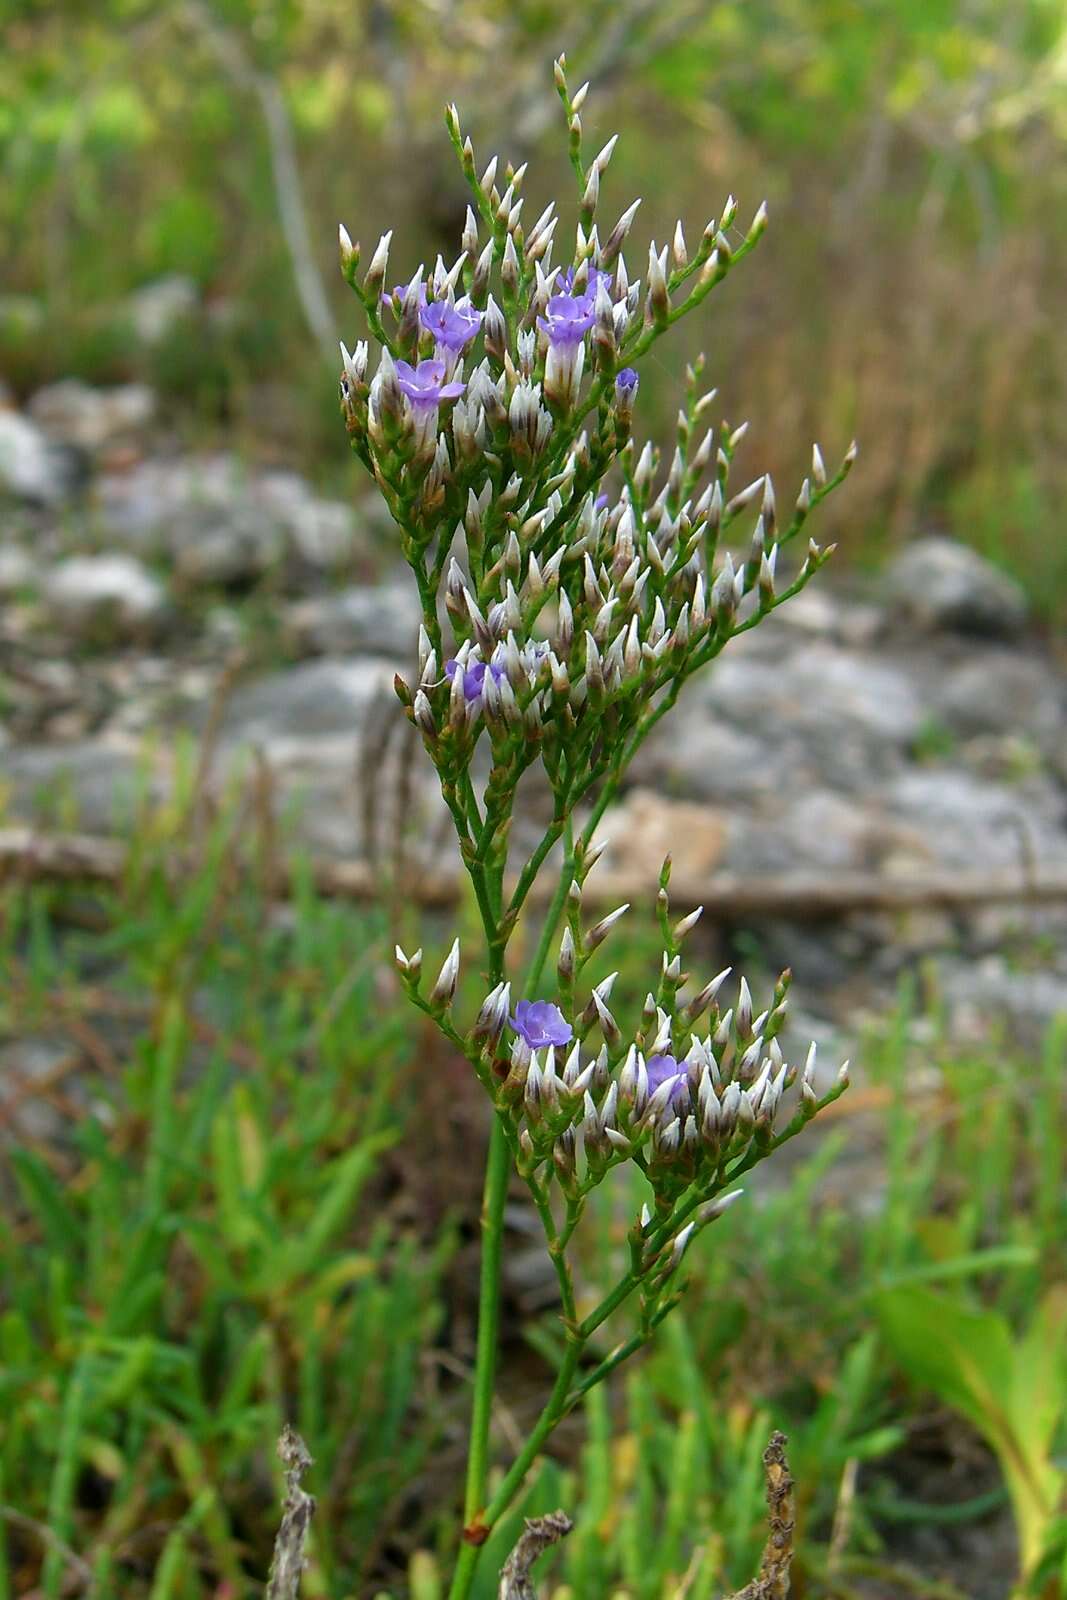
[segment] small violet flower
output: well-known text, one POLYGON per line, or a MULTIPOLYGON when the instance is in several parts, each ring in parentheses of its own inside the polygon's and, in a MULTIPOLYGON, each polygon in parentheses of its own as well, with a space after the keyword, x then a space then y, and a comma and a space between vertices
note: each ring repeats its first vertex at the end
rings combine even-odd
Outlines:
MULTIPOLYGON (((463 689, 465 700, 470 704, 480 702, 484 693, 485 677, 487 670, 491 672, 495 682, 499 683, 506 673, 504 667, 496 663, 487 664, 479 660, 473 660, 463 670, 463 689)), ((454 657, 445 662, 445 675, 451 683, 457 671, 461 670, 458 662, 454 657)))
MULTIPOLYGON (((402 304, 411 286, 410 283, 393 286, 389 299, 397 298, 402 304)), ((420 283, 418 289, 418 305, 423 308, 427 303, 427 288, 425 283, 420 283)))
POLYGON ((397 382, 401 391, 408 399, 416 411, 436 408, 442 400, 453 399, 462 394, 466 386, 462 381, 445 382, 446 366, 443 360, 423 360, 415 367, 403 360, 398 360, 396 364, 397 382))
POLYGON ((653 1094, 671 1079, 675 1080, 675 1087, 671 1095, 671 1100, 687 1081, 686 1071, 681 1068, 673 1055, 664 1053, 650 1056, 646 1063, 649 1094, 653 1094))
POLYGON ((570 1042, 573 1032, 571 1025, 566 1021, 558 1007, 548 1001, 534 1001, 522 1000, 517 1003, 514 1016, 510 1020, 510 1026, 532 1050, 550 1046, 560 1047, 570 1042))
POLYGON ((432 335, 437 346, 453 353, 461 352, 479 332, 484 315, 471 306, 468 300, 464 299, 453 305, 444 299, 424 305, 419 314, 419 321, 424 331, 432 335))
POLYGON ((538 327, 547 334, 551 346, 577 346, 592 326, 595 319, 595 312, 592 302, 585 296, 577 297, 566 294, 553 295, 548 301, 545 317, 538 317, 538 327))
MULTIPOLYGON (((586 288, 580 291, 576 297, 579 301, 588 303, 588 308, 594 308, 601 283, 610 294, 611 274, 595 268, 589 268, 586 288)), ((563 295, 571 296, 575 277, 575 269, 567 268, 557 279, 558 288, 563 295)))
POLYGON ((639 375, 635 369, 630 367, 625 367, 616 374, 615 384, 617 393, 632 398, 639 384, 639 375))

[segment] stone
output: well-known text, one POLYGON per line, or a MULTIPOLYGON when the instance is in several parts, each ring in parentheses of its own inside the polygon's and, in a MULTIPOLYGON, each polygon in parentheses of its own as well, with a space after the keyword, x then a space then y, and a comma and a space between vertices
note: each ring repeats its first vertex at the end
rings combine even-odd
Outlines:
POLYGON ((965 739, 988 734, 1028 736, 1041 748, 1050 748, 1062 745, 1067 714, 1067 700, 1062 683, 1050 674, 1047 662, 1014 649, 996 648, 968 654, 963 659, 932 675, 930 687, 930 712, 953 734, 965 739))
POLYGON ((231 745, 258 746, 267 752, 317 742, 329 737, 354 741, 372 704, 383 696, 393 697, 392 670, 381 662, 338 657, 329 657, 290 668, 238 687, 226 704, 221 727, 222 740, 231 745))
POLYGON ((1067 866, 1067 838, 1064 795, 1053 782, 1038 776, 1013 786, 985 781, 956 767, 905 770, 880 788, 878 799, 891 819, 908 825, 912 842, 888 863, 895 872, 910 873, 931 865, 950 870, 1018 869, 1021 876, 1044 865, 1067 866))
POLYGON ((126 644, 157 636, 165 629, 171 615, 166 589, 139 561, 122 553, 73 557, 52 568, 43 581, 43 600, 55 624, 74 639, 102 644, 126 644))
POLYGON ((106 446, 141 434, 153 421, 156 409, 156 394, 145 384, 129 384, 106 388, 95 388, 79 380, 67 379, 47 386, 33 394, 27 409, 31 418, 49 437, 73 444, 90 453, 96 453, 106 446))
POLYGON ((360 550, 355 515, 351 507, 343 502, 327 500, 316 497, 307 482, 296 473, 275 471, 262 474, 254 484, 254 497, 287 531, 292 548, 296 555, 310 567, 325 571, 335 571, 349 564, 360 550))
POLYGON ((888 568, 884 582, 885 594, 897 616, 926 630, 958 632, 983 636, 1012 637, 1024 632, 1029 609, 1023 590, 1012 578, 964 544, 945 537, 931 536, 913 541, 888 568))
POLYGON ((121 832, 131 824, 144 793, 163 794, 160 785, 144 774, 136 749, 124 741, 97 739, 50 744, 11 744, 4 752, 3 775, 7 804, 15 820, 100 833, 121 832))
POLYGON ((52 440, 30 419, 16 412, 0 410, 0 489, 29 504, 49 508, 58 507, 71 498, 84 484, 87 478, 87 465, 81 452, 52 440))
POLYGON ((219 454, 173 460, 146 460, 127 472, 105 474, 98 486, 99 514, 108 535, 138 554, 156 553, 171 558, 182 581, 193 586, 239 586, 256 580, 289 557, 317 571, 334 571, 351 565, 367 550, 352 509, 342 503, 317 498, 307 482, 294 473, 250 473, 234 456, 219 454))
POLYGON ((674 872, 688 883, 704 880, 723 862, 728 831, 724 817, 706 806, 669 800, 651 790, 636 788, 629 791, 622 802, 608 809, 597 832, 597 838, 610 841, 603 859, 606 870, 637 883, 655 883, 666 855, 671 854, 674 872))
POLYGON ((165 341, 176 329, 196 315, 199 307, 199 298, 196 286, 191 278, 178 274, 170 274, 153 281, 130 295, 125 303, 125 313, 140 342, 148 346, 155 346, 165 341))
POLYGON ((195 587, 223 587, 248 583, 260 578, 281 562, 285 553, 285 538, 282 529, 252 505, 239 503, 228 507, 185 505, 174 515, 166 532, 178 582, 195 587))
POLYGON ((295 649, 304 654, 364 654, 384 656, 405 664, 414 657, 421 612, 417 595, 409 578, 401 577, 383 584, 352 587, 340 593, 297 603, 289 608, 285 620, 285 632, 295 649))

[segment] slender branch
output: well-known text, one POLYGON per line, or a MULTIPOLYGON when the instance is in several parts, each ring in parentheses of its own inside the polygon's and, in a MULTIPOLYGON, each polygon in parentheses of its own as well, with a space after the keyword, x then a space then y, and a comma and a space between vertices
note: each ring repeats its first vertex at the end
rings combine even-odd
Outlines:
POLYGON ((301 1488, 302 1477, 313 1463, 302 1438, 287 1424, 278 1443, 278 1453, 284 1465, 286 1486, 282 1520, 276 1537, 272 1562, 264 1600, 297 1600, 301 1575, 306 1564, 304 1551, 317 1502, 301 1488))

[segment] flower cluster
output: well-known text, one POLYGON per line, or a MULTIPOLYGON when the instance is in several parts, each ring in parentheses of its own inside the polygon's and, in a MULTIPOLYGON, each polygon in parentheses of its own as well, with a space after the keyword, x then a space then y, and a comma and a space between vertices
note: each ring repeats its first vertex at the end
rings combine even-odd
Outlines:
MULTIPOLYGON (((739 228, 737 202, 729 196, 691 251, 680 222, 666 246, 651 242, 643 273, 625 259, 639 202, 603 231, 597 213, 616 139, 585 161, 580 113, 587 86, 570 95, 562 60, 555 69, 578 187, 578 226, 554 263, 560 220, 552 203, 527 227, 522 189, 525 170, 491 160, 481 173, 453 106, 445 121, 471 195, 458 255, 385 290, 392 235, 384 234, 361 278, 359 248, 341 228, 341 269, 364 309, 370 337, 342 350, 341 408, 351 445, 384 496, 422 600, 416 680, 396 679, 396 691, 436 770, 481 917, 489 990, 472 1024, 459 1020, 460 943, 454 942, 432 987, 422 990, 421 953, 396 955, 404 988, 478 1073, 496 1112, 482 1227, 499 1242, 507 1188, 506 1151, 529 1186, 557 1273, 568 1346, 551 1402, 489 1509, 484 1509, 492 1340, 479 1341, 475 1427, 468 1477, 466 1541, 452 1596, 468 1594, 476 1551, 521 1482, 524 1464, 581 1392, 568 1390, 588 1339, 632 1293, 640 1303, 642 1340, 674 1304, 673 1278, 692 1235, 724 1212, 740 1175, 795 1133, 846 1085, 845 1073, 819 1098, 812 1051, 799 1069, 779 1045, 789 975, 757 1016, 744 979, 730 1008, 718 1005, 727 972, 691 994, 679 951, 699 912, 670 927, 666 868, 658 893, 664 952, 658 984, 633 1027, 623 1027, 611 1012, 612 976, 578 994, 584 967, 626 907, 583 929, 582 902, 598 825, 637 751, 691 677, 808 583, 831 552, 802 537, 812 510, 851 470, 854 445, 830 477, 818 448, 784 518, 769 474, 733 481, 747 426, 712 420, 717 392, 703 388, 703 358, 692 363, 670 453, 632 439, 642 360, 671 325, 698 308, 763 236, 765 207, 739 228), (633 1222, 630 1268, 602 1306, 579 1322, 567 1247, 590 1189, 620 1162, 634 1162, 648 1180, 651 1205, 633 1222), (557 886, 522 990, 509 974, 511 940, 552 852, 562 852, 557 886), (512 860, 515 793, 528 770, 538 768, 547 792, 543 835, 523 861, 512 860), (554 989, 543 981, 548 952, 565 911, 554 989)), ((484 1314, 492 1316, 493 1289, 483 1281, 484 1314)))

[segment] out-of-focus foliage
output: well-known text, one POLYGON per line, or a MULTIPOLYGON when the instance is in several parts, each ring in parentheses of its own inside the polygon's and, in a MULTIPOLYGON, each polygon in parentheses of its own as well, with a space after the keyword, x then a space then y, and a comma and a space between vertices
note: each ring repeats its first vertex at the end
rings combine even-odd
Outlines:
MULTIPOLYGON (((939 522, 1023 573, 1046 609, 1067 589, 1067 559, 1058 524, 1067 455, 1065 372, 1067 17, 1057 0, 692 0, 598 0, 577 8, 554 0, 363 0, 103 0, 103 4, 15 5, 4 28, 0 83, 0 370, 21 389, 71 369, 105 380, 145 362, 186 414, 239 427, 252 447, 293 449, 338 462, 332 391, 300 305, 280 213, 264 94, 277 96, 293 138, 312 249, 340 335, 352 334, 332 255, 338 217, 371 244, 385 215, 399 219, 393 254, 398 273, 457 245, 465 196, 439 127, 442 103, 456 98, 483 160, 495 149, 535 162, 527 186, 534 211, 556 175, 544 127, 550 57, 566 47, 574 80, 594 79, 585 117, 589 139, 623 133, 610 187, 621 208, 638 192, 647 195, 637 238, 665 237, 679 214, 694 225, 734 188, 747 203, 769 196, 773 230, 754 270, 708 311, 708 352, 727 401, 753 416, 752 454, 796 475, 815 423, 864 445, 862 533, 872 542, 939 522), (135 286, 174 271, 192 276, 206 304, 199 328, 144 357, 115 311, 135 286)), ((651 430, 675 413, 680 375, 669 365, 644 397, 651 430)))

